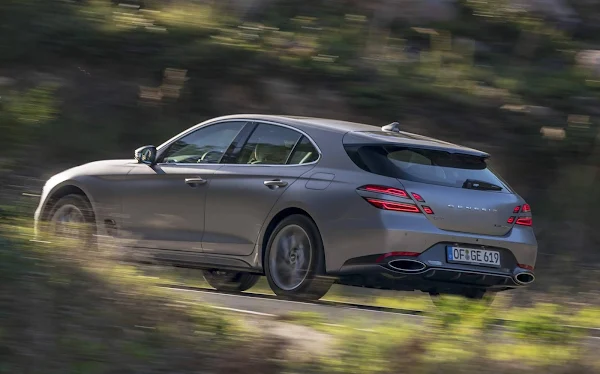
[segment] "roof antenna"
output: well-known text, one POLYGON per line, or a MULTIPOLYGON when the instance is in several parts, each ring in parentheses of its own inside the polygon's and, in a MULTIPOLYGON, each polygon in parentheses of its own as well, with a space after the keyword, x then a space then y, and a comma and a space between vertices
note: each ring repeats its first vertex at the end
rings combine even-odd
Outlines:
POLYGON ((400 124, 397 122, 393 122, 389 124, 382 127, 382 131, 389 132, 395 132, 399 133, 400 131, 400 124))

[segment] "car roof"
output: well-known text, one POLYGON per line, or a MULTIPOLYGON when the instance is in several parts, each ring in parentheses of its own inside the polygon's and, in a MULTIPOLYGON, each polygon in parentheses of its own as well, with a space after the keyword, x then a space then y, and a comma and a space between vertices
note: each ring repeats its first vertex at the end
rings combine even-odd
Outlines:
POLYGON ((376 129, 376 127, 372 125, 339 120, 311 117, 280 115, 250 114, 237 114, 217 118, 218 120, 227 119, 233 119, 240 118, 261 121, 269 121, 276 122, 292 126, 310 127, 314 128, 327 129, 343 134, 349 131, 371 131, 376 129))
POLYGON ((396 144, 400 143, 409 146, 415 146, 436 149, 452 150, 458 152, 484 157, 489 157, 489 154, 479 150, 467 147, 425 136, 403 131, 395 132, 383 131, 380 126, 366 124, 340 120, 313 117, 280 115, 250 114, 237 114, 218 118, 219 120, 224 119, 233 119, 240 118, 259 121, 269 121, 291 126, 297 127, 301 130, 318 129, 336 132, 343 136, 348 133, 352 133, 354 139, 359 139, 365 142, 382 142, 392 144, 396 144))

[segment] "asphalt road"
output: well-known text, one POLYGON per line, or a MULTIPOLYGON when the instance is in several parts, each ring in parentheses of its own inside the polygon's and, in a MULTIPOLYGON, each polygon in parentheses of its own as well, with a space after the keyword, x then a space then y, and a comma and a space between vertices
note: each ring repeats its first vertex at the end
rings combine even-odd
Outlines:
POLYGON ((335 342, 333 336, 309 327, 287 322, 278 318, 287 315, 292 312, 308 312, 317 313, 325 319, 324 323, 370 332, 374 322, 378 324, 399 322, 422 323, 424 318, 411 311, 388 310, 384 308, 372 307, 324 301, 312 302, 301 302, 282 300, 270 295, 246 293, 223 293, 210 289, 165 285, 164 287, 193 298, 212 308, 242 315, 246 325, 258 329, 264 334, 272 335, 284 340, 299 352, 305 352, 312 355, 319 355, 328 354, 334 346, 335 342), (349 321, 362 321, 361 327, 351 327, 343 324, 349 321))
POLYGON ((375 319, 379 322, 408 321, 415 323, 421 322, 423 318, 417 312, 386 308, 323 301, 315 302, 302 302, 282 300, 270 295, 231 293, 221 293, 211 289, 198 288, 181 286, 164 286, 176 292, 191 293, 213 308, 263 317, 279 317, 297 311, 319 313, 331 323, 337 323, 347 320, 371 320, 375 319))

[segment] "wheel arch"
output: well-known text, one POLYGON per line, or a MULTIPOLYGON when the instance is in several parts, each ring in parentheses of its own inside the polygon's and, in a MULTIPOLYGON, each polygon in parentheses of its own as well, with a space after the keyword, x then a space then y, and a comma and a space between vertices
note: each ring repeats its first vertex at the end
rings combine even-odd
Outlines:
POLYGON ((51 211, 55 204, 62 198, 68 195, 72 194, 81 196, 86 199, 92 208, 92 215, 96 221, 95 205, 89 194, 80 186, 75 182, 71 181, 67 181, 53 188, 51 192, 49 192, 42 210, 41 215, 42 220, 46 220, 49 219, 48 215, 51 211))
MULTIPOLYGON (((257 262, 260 265, 263 272, 265 268, 264 263, 264 259, 267 247, 268 242, 271 235, 276 227, 281 221, 290 216, 296 214, 305 216, 311 220, 317 229, 317 233, 321 238, 322 241, 322 236, 318 225, 312 216, 305 210, 301 208, 294 206, 290 206, 282 209, 272 217, 265 229, 261 237, 260 246, 260 251, 259 252, 260 256, 257 262)), ((324 260, 325 258, 324 254, 323 252, 324 260)))

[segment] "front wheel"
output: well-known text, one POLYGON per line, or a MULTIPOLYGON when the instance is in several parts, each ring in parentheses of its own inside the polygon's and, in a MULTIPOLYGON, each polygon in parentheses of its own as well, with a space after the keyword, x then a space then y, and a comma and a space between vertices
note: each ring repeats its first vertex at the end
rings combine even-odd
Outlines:
POLYGON ((247 290, 254 286, 258 281, 260 276, 256 274, 241 272, 234 272, 215 270, 204 270, 203 273, 204 278, 209 285, 219 291, 234 292, 242 292, 247 290))
POLYGON ((271 288, 276 295, 289 299, 306 300, 318 300, 328 292, 333 283, 332 279, 325 277, 325 262, 323 244, 318 229, 311 219, 303 215, 292 215, 282 220, 276 227, 270 236, 268 241, 264 260, 266 277, 271 288))
POLYGON ((95 223, 93 210, 87 199, 80 195, 72 194, 60 198, 52 207, 47 217, 49 228, 48 233, 55 238, 69 241, 78 249, 86 250, 94 248, 96 244, 94 239, 95 229, 95 223))

